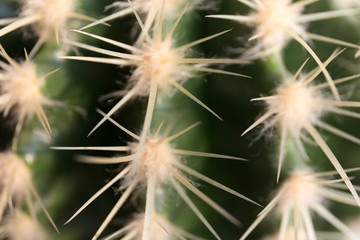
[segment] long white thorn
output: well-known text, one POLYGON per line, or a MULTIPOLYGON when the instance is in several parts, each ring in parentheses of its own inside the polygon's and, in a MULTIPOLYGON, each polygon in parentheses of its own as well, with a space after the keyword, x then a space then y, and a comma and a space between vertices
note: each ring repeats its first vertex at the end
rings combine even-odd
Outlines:
POLYGON ((181 13, 176 20, 172 27, 168 33, 165 38, 165 41, 169 40, 172 36, 178 25, 183 16, 187 10, 189 6, 190 2, 187 2, 186 6, 185 7, 182 11, 181 13))
POLYGON ((198 104, 204 108, 220 120, 222 121, 222 118, 206 105, 192 94, 181 85, 175 81, 174 80, 170 80, 170 83, 176 88, 187 96, 198 104))
POLYGON ((202 122, 199 121, 182 130, 177 133, 176 133, 165 139, 166 142, 169 142, 177 138, 186 133, 192 129, 197 126, 202 122))
POLYGON ((202 38, 184 45, 180 47, 176 48, 176 51, 180 51, 180 52, 195 46, 202 43, 210 40, 217 37, 227 33, 231 31, 231 29, 227 30, 220 32, 216 34, 211 35, 207 37, 202 38))
POLYGON ((69 44, 74 46, 94 52, 106 55, 108 56, 117 57, 121 59, 129 60, 140 61, 141 59, 141 57, 137 55, 133 54, 122 53, 120 52, 108 50, 96 47, 90 45, 77 42, 73 41, 65 41, 69 44))
POLYGON ((360 145, 360 139, 339 129, 324 122, 320 120, 316 120, 318 121, 314 124, 318 125, 321 128, 326 130, 340 137, 350 141, 356 144, 360 145))
POLYGON ((310 207, 327 221, 331 224, 337 229, 342 232, 348 237, 351 239, 356 239, 358 236, 347 226, 336 217, 324 207, 322 205, 314 203, 313 205, 310 205, 310 207))
POLYGON ((104 221, 101 225, 92 239, 93 240, 97 240, 98 238, 105 229, 110 222, 119 210, 123 205, 135 188, 139 182, 135 179, 128 187, 122 195, 118 201, 112 209, 104 221))
MULTIPOLYGON (((142 236, 142 240, 151 240, 150 235, 152 218, 155 206, 156 194, 156 186, 157 176, 151 174, 148 178, 147 183, 146 204, 144 218, 143 232, 142 236)), ((154 237, 156 236, 151 236, 154 237)))
POLYGON ((131 222, 133 223, 128 224, 124 227, 111 234, 103 239, 104 240, 110 240, 119 239, 119 237, 130 230, 135 227, 137 223, 135 222, 131 222))
POLYGON ((87 150, 104 151, 123 151, 125 152, 130 150, 131 148, 127 146, 100 146, 82 147, 73 147, 53 146, 55 147, 50 147, 50 149, 57 150, 87 150))
MULTIPOLYGON (((69 19, 70 18, 82 20, 86 21, 93 22, 97 21, 98 19, 93 18, 83 14, 75 12, 72 12, 68 14, 69 19)), ((101 24, 105 26, 106 26, 110 27, 111 25, 107 23, 103 22, 104 23, 99 23, 101 24)))
POLYGON ((184 64, 198 64, 196 63, 205 64, 245 64, 249 63, 249 61, 238 59, 213 59, 195 58, 177 58, 179 59, 175 60, 177 63, 184 64))
POLYGON ((32 182, 29 182, 29 187, 31 192, 39 204, 42 210, 45 214, 51 224, 54 228, 58 234, 60 234, 58 229, 55 223, 49 213, 42 201, 35 188, 32 182))
POLYGON ((122 59, 114 58, 110 58, 92 57, 74 56, 61 56, 60 59, 75 60, 80 61, 84 61, 97 63, 101 63, 114 65, 123 66, 131 65, 133 64, 131 61, 122 59))
POLYGON ((272 116, 275 112, 273 111, 268 111, 257 120, 249 127, 243 132, 241 136, 243 136, 257 126, 265 121, 272 116))
POLYGON ((233 72, 216 69, 209 68, 205 67, 189 66, 185 65, 180 65, 179 68, 192 71, 197 71, 201 72, 214 73, 226 75, 236 76, 238 77, 251 78, 250 76, 242 74, 235 73, 233 72))
MULTIPOLYGON (((139 141, 140 140, 140 136, 137 135, 126 128, 118 123, 110 117, 109 118, 108 120, 112 123, 117 127, 126 133, 130 136, 139 141)), ((97 112, 101 114, 101 115, 105 117, 107 115, 104 112, 99 109, 96 109, 97 112)))
POLYGON ((317 100, 315 101, 321 104, 333 106, 342 107, 354 107, 359 108, 360 106, 360 102, 352 101, 347 101, 331 100, 317 100))
POLYGON ((260 207, 262 207, 260 204, 249 198, 239 193, 212 179, 188 167, 183 164, 179 163, 176 163, 175 165, 184 171, 216 187, 222 190, 231 194, 247 201, 256 205, 260 207))
POLYGON ((281 170, 286 153, 287 131, 288 130, 284 127, 281 129, 280 144, 279 159, 277 175, 277 184, 279 181, 281 170))
POLYGON ((307 235, 309 240, 317 240, 317 239, 314 227, 309 210, 305 205, 304 207, 301 203, 300 208, 300 213, 302 218, 305 225, 307 235))
MULTIPOLYGON (((356 75, 346 77, 334 80, 335 85, 336 84, 340 84, 360 77, 360 74, 356 74, 356 75)), ((317 89, 321 89, 329 86, 328 83, 321 83, 323 84, 319 84, 312 86, 312 88, 317 89)))
POLYGON ((127 162, 134 160, 136 158, 136 154, 131 155, 116 157, 103 157, 87 156, 81 155, 77 156, 77 161, 90 164, 115 164, 127 162))
POLYGON ((44 17, 40 14, 35 14, 27 17, 21 18, 6 26, 1 29, 0 30, 0 37, 1 37, 17 29, 22 27, 33 23, 38 21, 42 19, 44 17))
MULTIPOLYGON (((130 8, 125 8, 127 9, 124 9, 108 16, 98 20, 83 27, 79 30, 83 30, 91 27, 94 26, 101 24, 103 24, 114 19, 131 14, 134 11, 130 8)), ((134 8, 135 8, 139 7, 135 5, 134 8)))
MULTIPOLYGON (((335 190, 335 189, 322 188, 317 190, 321 196, 326 197, 327 199, 335 201, 341 203, 353 206, 357 206, 357 204, 352 195, 348 193, 346 193, 342 191, 335 190)), ((343 186, 346 187, 346 185, 343 186)))
POLYGON ((331 19, 341 17, 347 17, 353 15, 359 14, 360 13, 360 9, 358 8, 354 8, 356 9, 347 9, 331 11, 327 11, 315 13, 305 14, 302 15, 296 20, 300 23, 312 22, 317 21, 331 19))
POLYGON ((180 182, 187 188, 201 199, 211 207, 236 226, 240 227, 241 225, 240 221, 238 220, 234 217, 232 215, 206 195, 195 187, 172 167, 172 166, 167 165, 167 168, 176 179, 180 182))
POLYGON ((255 20, 254 18, 249 16, 235 15, 207 15, 206 17, 210 18, 214 18, 228 20, 239 22, 243 22, 247 23, 252 22, 255 20))
POLYGON ((341 115, 349 117, 356 118, 360 119, 360 113, 354 112, 347 110, 335 107, 330 107, 332 108, 328 108, 327 111, 335 113, 341 115))
POLYGON ((322 42, 333 44, 346 47, 354 48, 358 50, 360 49, 360 46, 355 44, 344 41, 337 39, 332 38, 320 35, 312 33, 304 33, 305 36, 311 39, 316 40, 322 42))
POLYGON ((290 30, 286 32, 304 47, 310 54, 317 63, 319 66, 329 84, 330 87, 336 100, 340 100, 340 96, 330 75, 326 68, 319 58, 307 43, 295 32, 291 30, 290 30))
POLYGON ((0 26, 2 26, 10 24, 18 20, 18 18, 14 17, 16 18, 8 18, 0 19, 0 26))
MULTIPOLYGON (((258 216, 255 220, 249 227, 245 232, 240 238, 239 240, 245 240, 254 230, 263 220, 271 211, 276 205, 278 202, 278 198, 275 197, 267 206, 258 216)), ((281 194, 279 193, 280 194, 276 196, 278 196, 281 194)))
MULTIPOLYGON (((157 93, 158 89, 158 84, 157 79, 152 79, 151 82, 149 93, 149 97, 146 111, 145 116, 145 118, 142 131, 140 138, 140 142, 143 141, 144 143, 145 139, 145 138, 149 132, 151 126, 152 118, 156 102, 157 93)), ((141 142, 140 145, 142 144, 141 142)))
POLYGON ((292 81, 296 81, 296 80, 302 71, 307 62, 308 62, 309 58, 307 58, 297 71, 293 76, 291 80, 292 81))
POLYGON ((31 58, 32 59, 40 49, 46 41, 48 37, 48 34, 44 34, 46 35, 41 35, 33 47, 29 54, 29 58, 31 58))
POLYGON ((97 35, 81 31, 82 30, 72 30, 75 32, 91 37, 102 41, 118 47, 124 49, 134 52, 139 52, 139 49, 130 45, 117 41, 107 38, 97 35))
POLYGON ((214 158, 227 159, 245 161, 249 161, 243 158, 230 156, 226 155, 210 153, 193 151, 187 150, 175 149, 170 150, 175 154, 183 155, 188 156, 194 156, 205 157, 214 158))
POLYGON ((336 157, 324 140, 318 132, 313 126, 312 124, 304 120, 303 125, 307 132, 309 133, 325 154, 333 165, 337 171, 341 178, 343 178, 345 183, 349 189, 357 203, 360 207, 360 200, 358 195, 353 185, 349 179, 346 173, 336 157))
POLYGON ((178 192, 180 196, 186 203, 200 220, 213 235, 217 240, 222 240, 207 220, 199 210, 196 206, 187 195, 185 191, 176 181, 172 180, 172 184, 175 188, 177 192, 178 192))
POLYGON ((279 240, 288 240, 284 237, 286 237, 286 231, 288 227, 290 216, 290 209, 288 208, 284 208, 281 214, 281 221, 279 235, 279 240))
POLYGON ((138 23, 142 31, 141 35, 146 37, 147 40, 150 40, 151 38, 148 31, 149 31, 149 27, 145 26, 144 25, 135 8, 135 7, 130 0, 128 0, 128 2, 132 11, 135 16, 138 23))
POLYGON ((98 191, 88 200, 81 206, 71 218, 67 221, 66 221, 65 225, 72 221, 75 217, 79 214, 89 205, 98 197, 104 192, 111 186, 118 181, 128 173, 130 169, 130 167, 129 166, 124 169, 109 182, 105 185, 98 191))
POLYGON ((108 112, 96 126, 92 129, 88 135, 88 137, 98 128, 107 120, 117 111, 134 96, 138 93, 139 90, 142 86, 138 83, 117 103, 109 112, 108 112))
POLYGON ((257 3, 254 3, 248 0, 236 0, 239 2, 245 5, 254 10, 256 10, 260 7, 255 4, 257 3))

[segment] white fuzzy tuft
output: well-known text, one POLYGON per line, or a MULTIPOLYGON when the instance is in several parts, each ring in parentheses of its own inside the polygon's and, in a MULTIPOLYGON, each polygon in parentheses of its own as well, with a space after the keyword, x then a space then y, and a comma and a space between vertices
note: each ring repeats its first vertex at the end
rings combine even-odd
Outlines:
POLYGON ((15 154, 11 152, 0 153, 0 184, 1 192, 5 194, 11 193, 11 198, 20 201, 24 198, 25 194, 29 192, 29 184, 31 180, 31 172, 21 159, 15 154), (6 191, 2 190, 6 189, 6 191))
POLYGON ((131 77, 132 84, 130 85, 140 84, 141 88, 137 94, 141 96, 145 96, 149 95, 149 91, 152 79, 153 80, 157 81, 159 88, 166 92, 169 92, 170 80, 180 81, 181 80, 188 79, 191 74, 187 71, 183 70, 179 68, 178 59, 182 59, 182 54, 178 52, 173 48, 171 39, 166 41, 159 41, 161 42, 152 41, 149 43, 145 43, 143 48, 141 50, 141 59, 136 65, 136 69, 131 77))
POLYGON ((17 115, 33 115, 35 112, 34 106, 40 105, 44 98, 40 90, 41 87, 44 83, 44 79, 39 78, 37 74, 35 65, 30 62, 22 62, 16 67, 9 65, 3 65, 3 70, 1 76, 1 95, 3 100, 0 105, 0 110, 5 111, 5 115, 13 108, 16 112, 17 115))
POLYGON ((4 219, 3 223, 0 227, 0 236, 4 236, 9 240, 43 240, 48 239, 44 231, 38 223, 33 219, 27 215, 17 210, 13 214, 9 215, 4 219))
POLYGON ((316 104, 316 100, 321 98, 320 92, 308 86, 305 86, 303 82, 297 81, 290 81, 280 86, 276 91, 276 98, 272 99, 266 100, 267 107, 269 111, 277 113, 276 120, 278 124, 282 127, 289 130, 294 134, 299 135, 305 121, 313 123, 320 118, 323 111, 324 105, 316 104))
POLYGON ((307 171, 297 171, 283 184, 282 188, 283 194, 280 200, 279 204, 279 208, 281 212, 285 209, 294 209, 300 206, 304 207, 309 208, 314 204, 323 204, 323 197, 319 193, 321 186, 317 183, 317 179, 307 171))
POLYGON ((161 138, 153 136, 154 137, 148 137, 143 145, 142 149, 139 149, 139 143, 135 143, 131 144, 131 152, 134 154, 140 153, 136 159, 132 163, 132 171, 128 177, 130 179, 134 179, 134 174, 138 178, 143 179, 145 185, 147 180, 150 176, 155 176, 158 182, 162 182, 169 183, 169 177, 172 175, 169 171, 167 166, 171 165, 177 162, 178 158, 172 153, 170 146, 167 142, 164 142, 161 138))
POLYGON ((23 17, 35 16, 37 15, 42 17, 34 26, 35 31, 41 36, 45 36, 47 37, 51 34, 55 33, 57 34, 64 35, 66 31, 66 23, 67 19, 71 16, 73 8, 73 0, 26 0, 24 4, 20 15, 23 17))
POLYGON ((253 54, 254 50, 259 51, 277 51, 281 49, 292 39, 287 32, 289 29, 294 30, 299 33, 305 31, 305 26, 297 21, 300 17, 303 10, 303 6, 299 5, 294 5, 291 0, 262 0, 262 6, 258 7, 257 11, 253 12, 248 16, 254 20, 250 23, 256 26, 254 35, 257 36, 261 35, 258 40, 257 46, 253 49, 248 52, 253 54))

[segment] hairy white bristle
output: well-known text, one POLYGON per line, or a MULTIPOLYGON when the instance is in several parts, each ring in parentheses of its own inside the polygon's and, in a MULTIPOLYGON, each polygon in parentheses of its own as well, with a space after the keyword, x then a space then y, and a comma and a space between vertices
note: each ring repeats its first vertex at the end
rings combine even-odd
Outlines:
POLYGON ((152 79, 153 80, 157 81, 159 88, 164 90, 164 92, 169 92, 171 83, 171 80, 180 81, 178 80, 188 79, 190 75, 188 71, 179 68, 178 59, 182 59, 182 54, 176 51, 172 44, 172 39, 162 41, 161 42, 153 41, 145 44, 141 51, 141 60, 138 61, 137 66, 130 79, 132 87, 136 84, 140 84, 142 89, 139 89, 138 95, 143 96, 149 95, 149 91, 152 79))
POLYGON ((22 8, 20 15, 21 17, 25 18, 33 16, 41 16, 41 18, 34 26, 35 31, 41 36, 48 35, 56 33, 56 34, 61 33, 62 36, 65 32, 67 19, 72 15, 73 9, 73 0, 26 0, 22 8))
POLYGON ((30 217, 26 214, 18 210, 17 210, 12 213, 6 216, 0 226, 0 239, 17 240, 44 240, 48 239, 45 232, 36 220, 30 217))
MULTIPOLYGON (((11 152, 0 153, 0 182, 1 194, 0 199, 13 199, 17 201, 20 201, 24 199, 26 193, 30 191, 29 187, 29 183, 31 180, 32 175, 30 170, 20 158, 15 154, 11 152), (8 194, 12 194, 9 197, 8 194)), ((0 209, 4 209, 5 206, 0 206, 0 209)), ((2 212, 0 212, 0 215, 2 215, 2 212)))
POLYGON ((303 127, 303 122, 306 121, 313 123, 320 117, 324 107, 320 105, 315 103, 316 99, 319 99, 321 96, 319 91, 316 91, 310 87, 303 84, 303 82, 295 81, 289 81, 279 87, 276 91, 276 98, 266 100, 268 111, 271 112, 278 113, 276 117, 277 122, 283 127, 289 130, 298 135, 303 127))
POLYGON ((298 22, 299 16, 301 16, 301 12, 303 11, 303 6, 299 4, 297 5, 292 5, 292 0, 262 0, 262 6, 257 8, 257 11, 252 12, 248 17, 254 20, 250 23, 256 25, 254 36, 260 36, 258 39, 258 51, 277 51, 281 49, 288 43, 291 38, 287 32, 287 29, 293 29, 300 33, 305 30, 305 26, 304 26, 298 22))
POLYGON ((44 98, 40 90, 44 83, 44 79, 40 78, 37 74, 36 68, 34 64, 30 62, 22 62, 16 67, 4 64, 1 77, 1 91, 3 100, 0 105, 2 111, 5 111, 6 116, 11 108, 15 109, 18 115, 26 114, 31 116, 37 111, 33 108, 42 102, 44 98), (7 101, 5 101, 5 96, 7 96, 7 101))
POLYGON ((282 187, 282 192, 283 190, 282 196, 279 203, 279 208, 281 212, 284 209, 293 209, 301 205, 306 206, 304 207, 309 207, 313 204, 323 204, 323 198, 319 193, 321 185, 317 184, 317 179, 306 171, 299 171, 292 174, 290 178, 286 180, 282 187))
POLYGON ((134 161, 132 161, 132 170, 128 176, 130 179, 139 178, 146 182, 149 176, 155 176, 158 182, 163 182, 168 183, 169 179, 168 179, 171 175, 171 174, 166 166, 174 164, 179 160, 173 153, 171 148, 169 144, 159 137, 152 136, 154 137, 148 137, 145 142, 141 150, 138 142, 131 144, 131 152, 134 154, 140 153, 134 161), (132 176, 132 172, 137 176, 132 176))

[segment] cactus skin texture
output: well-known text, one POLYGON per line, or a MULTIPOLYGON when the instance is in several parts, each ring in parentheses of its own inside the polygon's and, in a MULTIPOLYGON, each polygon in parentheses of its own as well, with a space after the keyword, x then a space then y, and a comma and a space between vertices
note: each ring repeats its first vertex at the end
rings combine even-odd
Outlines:
POLYGON ((360 44, 360 5, 358 0, 134 0, 127 1, 63 0, 23 0, 18 2, 3 0, 0 4, 0 109, 2 115, 0 126, 0 239, 20 240, 75 239, 102 239, 161 240, 169 239, 350 240, 360 239, 359 175, 360 134, 358 130, 360 99, 360 44))

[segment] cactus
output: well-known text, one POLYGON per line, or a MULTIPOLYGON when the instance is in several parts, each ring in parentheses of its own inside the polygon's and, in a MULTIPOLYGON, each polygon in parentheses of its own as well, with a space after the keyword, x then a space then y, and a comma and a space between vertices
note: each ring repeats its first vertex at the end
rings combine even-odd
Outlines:
POLYGON ((359 210, 357 148, 360 142, 356 124, 360 117, 357 109, 360 105, 358 89, 359 28, 360 10, 358 0, 219 0, 215 1, 145 0, 116 1, 70 0, 22 0, 19 5, 6 0, 0 3, 0 106, 3 118, 1 125, 3 151, 0 156, 0 239, 236 239, 301 240, 330 239, 353 240, 358 238, 359 210))

